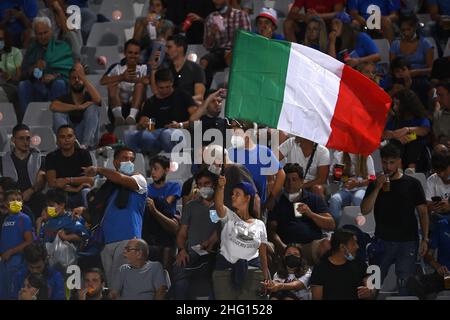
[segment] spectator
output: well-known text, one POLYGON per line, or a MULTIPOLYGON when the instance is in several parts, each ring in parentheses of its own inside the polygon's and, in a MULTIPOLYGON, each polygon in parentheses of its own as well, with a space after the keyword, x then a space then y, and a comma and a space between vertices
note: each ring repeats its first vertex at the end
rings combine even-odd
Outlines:
POLYGON ((239 29, 250 31, 251 27, 249 16, 243 11, 232 8, 229 4, 229 0, 213 0, 217 10, 209 15, 206 19, 205 23, 204 40, 203 44, 205 48, 209 50, 209 53, 201 58, 200 64, 205 71, 206 81, 206 89, 210 88, 213 78, 215 73, 225 68, 230 65, 231 57, 231 52, 235 31, 239 29))
POLYGON ((426 201, 427 199, 428 209, 432 214, 430 218, 434 220, 441 218, 441 215, 446 215, 450 213, 450 205, 449 201, 450 197, 450 153, 442 153, 434 152, 432 158, 432 168, 434 172, 427 180, 426 201))
POLYGON ((326 189, 322 186, 326 184, 328 175, 330 162, 330 156, 327 148, 304 138, 297 137, 290 138, 280 145, 279 150, 280 151, 279 158, 281 162, 286 157, 285 163, 298 163, 303 168, 304 176, 304 181, 303 188, 323 197, 326 189))
POLYGON ((35 101, 53 101, 59 96, 67 94, 67 83, 69 72, 73 66, 72 52, 70 47, 67 43, 53 39, 52 26, 50 20, 46 17, 39 17, 34 19, 33 24, 33 28, 36 38, 27 50, 22 65, 22 80, 19 84, 19 101, 22 114, 24 114, 29 103, 35 101))
POLYGON ((50 108, 53 112, 53 125, 55 133, 63 125, 70 125, 74 127, 77 136, 83 148, 88 148, 92 149, 96 147, 99 139, 99 126, 100 108, 102 103, 101 96, 93 84, 87 79, 81 64, 77 63, 71 71, 69 81, 70 89, 68 95, 58 98, 50 104, 50 108))
POLYGON ((20 289, 25 287, 25 280, 32 274, 38 274, 45 277, 47 282, 47 286, 49 290, 49 300, 65 300, 65 291, 64 287, 65 285, 63 277, 58 271, 48 265, 48 254, 44 245, 38 242, 34 242, 24 248, 24 258, 26 265, 14 275, 11 290, 11 298, 17 300, 19 296, 20 289))
POLYGON ((147 240, 150 247, 156 256, 152 255, 149 257, 154 261, 160 261, 165 269, 169 271, 174 259, 175 249, 175 236, 179 227, 178 221, 175 217, 177 200, 181 197, 181 187, 177 182, 171 181, 166 181, 167 175, 170 169, 170 160, 166 156, 154 156, 150 161, 150 167, 153 183, 148 186, 147 197, 146 201, 147 207, 144 214, 143 225, 142 238, 147 240))
POLYGON ((143 239, 134 239, 128 241, 124 249, 123 253, 127 260, 127 264, 122 265, 118 271, 117 278, 112 287, 112 295, 114 299, 120 298, 122 300, 163 300, 168 288, 167 285, 164 271, 161 264, 158 262, 147 261, 149 252, 148 244, 143 239))
POLYGON ((19 190, 8 190, 5 195, 5 199, 8 206, 8 215, 2 224, 2 230, 0 236, 0 299, 6 299, 8 298, 13 275, 23 266, 23 257, 22 253, 25 247, 33 242, 32 227, 32 223, 30 218, 22 212, 22 196, 19 190))
POLYGON ((217 216, 213 216, 215 221, 221 221, 223 228, 221 235, 220 255, 218 253, 213 279, 214 294, 217 300, 258 300, 258 290, 262 281, 270 279, 267 258, 267 236, 265 224, 256 218, 257 216, 254 210, 254 204, 256 191, 250 183, 243 182, 234 186, 232 200, 233 211, 224 205, 224 194, 226 182, 225 176, 220 175, 214 199, 217 216), (260 269, 250 271, 249 267, 260 269))
POLYGON ((47 204, 46 212, 36 221, 37 228, 37 232, 44 243, 54 242, 56 235, 63 241, 73 242, 76 246, 80 245, 82 240, 86 240, 89 235, 87 230, 84 225, 84 220, 79 221, 77 218, 73 217, 72 213, 67 210, 66 211, 67 195, 62 189, 49 189, 46 194, 47 204))
POLYGON ((145 96, 145 89, 147 82, 146 78, 147 72, 147 65, 139 63, 139 56, 141 48, 140 43, 133 39, 129 39, 124 46, 124 53, 125 57, 121 62, 111 65, 102 77, 100 81, 101 85, 107 86, 108 92, 109 117, 116 127, 125 124, 132 125, 136 124, 136 116, 141 109, 141 105, 145 96), (125 121, 124 116, 127 116, 125 121))
POLYGON ((302 186, 303 185, 304 173, 302 167, 296 163, 288 163, 284 168, 286 175, 283 193, 279 198, 274 208, 269 214, 269 238, 275 245, 276 251, 281 257, 286 247, 286 244, 293 243, 307 244, 314 240, 322 239, 322 230, 329 231, 335 229, 335 223, 324 200, 320 197, 305 190, 302 186), (300 203, 297 207, 295 203, 300 203))
POLYGON ((358 72, 359 72, 367 77, 378 85, 380 85, 381 80, 377 73, 377 66, 375 63, 371 62, 364 62, 360 64, 355 68, 358 72))
POLYGON ((175 138, 180 139, 182 133, 179 129, 188 128, 189 122, 189 117, 196 111, 197 107, 190 94, 178 90, 174 90, 173 85, 174 82, 173 77, 169 69, 159 69, 155 75, 157 90, 154 96, 147 100, 140 115, 136 130, 127 132, 124 139, 126 145, 130 146, 133 150, 153 153, 157 153, 162 150, 165 152, 171 152, 173 147, 179 142, 175 138), (155 130, 150 127, 150 120, 153 119, 155 130))
POLYGON ((374 299, 376 294, 376 290, 367 288, 367 276, 366 272, 367 266, 359 259, 355 257, 358 249, 357 237, 353 232, 342 229, 338 229, 333 234, 331 240, 331 254, 321 260, 320 264, 314 268, 312 274, 310 282, 313 300, 345 300, 368 299, 374 299))
POLYGON ((70 125, 63 125, 57 129, 57 141, 59 148, 51 153, 47 154, 45 162, 46 164, 46 174, 49 187, 62 189, 67 192, 69 197, 68 204, 68 208, 75 208, 80 206, 87 207, 87 195, 94 182, 94 178, 83 176, 83 167, 88 167, 92 165, 92 160, 89 152, 76 146, 76 140, 75 131, 70 125))
POLYGON ((256 33, 265 37, 269 39, 284 40, 284 38, 282 35, 275 33, 276 28, 277 30, 278 22, 277 13, 274 9, 270 8, 262 8, 260 12, 256 18, 256 33))
POLYGON ((110 195, 106 201, 106 206, 101 225, 103 229, 104 241, 105 245, 101 253, 101 258, 107 281, 108 286, 112 285, 117 277, 117 273, 121 265, 125 264, 125 259, 123 256, 123 251, 129 240, 135 238, 141 238, 142 230, 142 221, 145 208, 145 201, 147 190, 147 184, 146 180, 142 174, 136 172, 134 167, 135 153, 129 148, 123 147, 115 150, 113 163, 115 170, 101 167, 92 167, 83 168, 86 176, 94 177, 98 174, 105 176, 107 179, 106 183, 111 184, 110 195))
POLYGON ((70 27, 70 22, 68 25, 68 14, 66 15, 68 5, 64 4, 64 0, 45 0, 46 8, 41 9, 38 13, 38 17, 46 17, 50 19, 52 27, 52 33, 57 40, 65 41, 71 48, 74 61, 80 61, 81 57, 81 50, 83 43, 81 29, 78 29, 70 27))
POLYGON ((442 56, 442 52, 443 50, 440 44, 443 41, 445 47, 447 41, 450 36, 450 6, 448 1, 442 0, 427 0, 428 11, 430 13, 432 21, 436 22, 432 29, 432 33, 438 47, 439 52, 439 56, 442 56))
MULTIPOLYGON (((212 259, 212 255, 199 255, 195 249, 196 247, 206 251, 212 253, 218 240, 218 234, 216 226, 210 219, 210 210, 213 205, 214 195, 214 191, 217 181, 217 176, 204 168, 195 175, 195 182, 199 192, 200 197, 190 202, 183 207, 183 212, 181 216, 181 224, 177 234, 177 243, 178 251, 175 265, 173 269, 174 281, 173 285, 174 299, 179 300, 184 300, 192 297, 189 295, 191 286, 195 284, 194 280, 200 279, 205 280, 211 285, 212 259)), ((208 293, 211 297, 212 292, 208 293)))
MULTIPOLYGON (((255 124, 247 121, 239 121, 235 120, 233 127, 234 131, 231 139, 232 149, 229 150, 231 161, 243 164, 250 172, 257 188, 257 191, 261 200, 261 205, 271 211, 275 205, 275 201, 281 192, 285 178, 285 173, 271 149, 263 145, 257 144, 257 138, 258 130, 253 128, 255 124), (267 193, 267 177, 272 175, 276 176, 272 190, 270 194, 267 193)), ((265 216, 262 220, 265 220, 265 216)))
POLYGON ((45 199, 41 192, 45 185, 45 168, 43 155, 37 150, 30 147, 31 136, 29 127, 23 124, 19 124, 13 128, 11 141, 15 147, 1 158, 0 165, 1 171, 3 176, 12 178, 22 193, 23 201, 38 216, 45 206, 45 199))
POLYGON ((328 54, 337 59, 354 68, 355 67, 364 62, 373 62, 375 63, 381 60, 379 49, 369 35, 363 32, 356 31, 351 24, 351 18, 344 12, 337 15, 331 22, 332 29, 329 35, 329 45, 328 54))
POLYGON ((25 280, 23 288, 19 292, 18 300, 49 300, 49 290, 46 277, 44 274, 35 273, 31 273, 25 280))
POLYGON ((106 285, 106 280, 104 274, 102 270, 98 268, 88 268, 83 274, 83 288, 78 291, 78 295, 77 300, 109 300, 110 293, 109 289, 105 287, 106 285))
MULTIPOLYGON (((188 45, 186 37, 180 34, 168 38, 166 50, 167 51, 167 55, 170 61, 170 70, 174 79, 173 84, 175 90, 181 90, 192 96, 193 100, 199 104, 203 101, 205 90, 205 77, 203 69, 197 64, 186 59, 186 54, 188 45)), ((156 66, 152 68, 151 78, 152 90, 154 93, 158 90, 156 85, 155 76, 157 70, 156 66)))
POLYGON ((426 254, 428 247, 429 220, 424 191, 419 181, 412 177, 402 174, 399 170, 401 166, 401 151, 396 145, 389 143, 380 149, 380 152, 384 174, 368 185, 365 196, 361 204, 361 211, 363 215, 368 215, 373 209, 376 225, 375 236, 380 246, 385 249, 377 251, 375 259, 381 270, 381 284, 385 278, 391 265, 395 262, 395 268, 399 293, 401 296, 408 295, 406 284, 407 279, 414 275, 417 251, 421 257, 426 254), (419 244, 418 224, 415 213, 415 209, 419 213, 420 227, 422 234, 422 239, 419 244))
POLYGON ((306 264, 302 257, 302 251, 300 245, 292 244, 286 247, 281 265, 277 272, 274 275, 273 280, 265 280, 265 286, 270 293, 270 300, 311 300, 311 294, 309 286, 309 282, 311 275, 311 271, 306 264))
POLYGON ((404 57, 410 65, 410 74, 412 78, 417 77, 429 77, 432 69, 434 55, 433 46, 425 39, 420 35, 418 30, 419 26, 417 17, 415 15, 403 17, 400 21, 401 39, 393 41, 390 50, 390 61, 393 61, 397 57, 404 57))
POLYGON ((20 48, 28 48, 31 39, 32 31, 32 26, 31 21, 36 17, 38 10, 38 5, 37 0, 23 0, 19 1, 15 0, 3 0, 0 9, 0 25, 4 25, 11 34, 12 46, 20 48))
POLYGON ((328 44, 328 38, 327 31, 325 23, 321 18, 317 17, 312 17, 309 21, 306 26, 306 30, 304 40, 304 45, 315 49, 320 51, 327 54, 328 44))
POLYGON ((291 42, 298 42, 305 37, 304 33, 305 25, 311 18, 317 16, 326 21, 328 21, 335 17, 336 13, 343 11, 344 7, 344 1, 340 0, 295 0, 289 11, 287 18, 284 23, 284 34, 287 40, 291 42), (305 13, 299 13, 303 7, 305 13))
MULTIPOLYGON (((433 84, 446 80, 449 76, 450 72, 450 53, 448 56, 439 58, 435 60, 434 60, 431 73, 431 80, 433 84)), ((450 43, 448 47, 450 48, 450 43)))
POLYGON ((433 139, 435 144, 438 143, 444 144, 448 148, 450 148, 450 80, 446 80, 439 83, 436 88, 437 92, 438 100, 440 105, 440 109, 434 113, 433 122, 433 133, 434 137, 433 139))
POLYGON ((347 8, 354 21, 355 24, 361 26, 365 26, 368 19, 371 14, 372 10, 368 10, 371 5, 376 5, 380 8, 381 12, 381 30, 383 37, 387 39, 391 43, 394 39, 394 25, 398 19, 398 12, 400 8, 400 0, 348 0, 347 8))
POLYGON ((18 85, 21 75, 22 53, 18 48, 12 46, 10 35, 6 29, 6 28, 0 25, 0 103, 5 102, 12 102, 20 122, 21 118, 20 109, 18 102, 18 85))
POLYGON ((427 172, 429 169, 425 156, 427 139, 431 126, 430 122, 427 117, 426 111, 419 99, 413 91, 405 89, 398 92, 396 96, 399 101, 393 105, 394 116, 388 120, 382 138, 391 140, 393 144, 397 145, 401 151, 402 163, 404 169, 409 168, 414 171, 421 172, 427 172))
POLYGON ((343 187, 338 192, 333 194, 329 200, 331 213, 336 222, 338 226, 341 215, 341 209, 346 206, 353 205, 359 207, 363 198, 371 178, 375 178, 375 172, 373 160, 371 156, 365 156, 335 151, 333 163, 334 169, 333 176, 343 182, 343 187), (342 173, 336 172, 336 165, 343 165, 342 173), (343 175, 340 178, 339 174, 343 175))
POLYGON ((304 258, 307 265, 312 267, 317 266, 320 262, 321 258, 327 254, 331 248, 330 240, 327 236, 327 238, 323 238, 319 240, 314 240, 308 244, 303 245, 301 246, 302 252, 302 257, 304 258))

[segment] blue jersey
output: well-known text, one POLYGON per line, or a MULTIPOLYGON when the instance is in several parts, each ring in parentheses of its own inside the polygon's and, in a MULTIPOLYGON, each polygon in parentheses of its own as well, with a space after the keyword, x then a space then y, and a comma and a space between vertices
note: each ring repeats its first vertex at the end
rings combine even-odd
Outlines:
POLYGON ((64 215, 49 219, 42 227, 40 233, 40 237, 46 242, 53 242, 57 234, 60 230, 64 230, 68 234, 78 234, 81 238, 86 239, 89 235, 87 230, 85 226, 79 221, 74 219, 70 213, 66 212, 64 215))
POLYGON ((17 214, 11 214, 6 217, 2 225, 1 235, 0 242, 0 254, 19 245, 25 241, 24 234, 26 231, 32 232, 32 226, 31 219, 25 213, 20 212, 17 214))

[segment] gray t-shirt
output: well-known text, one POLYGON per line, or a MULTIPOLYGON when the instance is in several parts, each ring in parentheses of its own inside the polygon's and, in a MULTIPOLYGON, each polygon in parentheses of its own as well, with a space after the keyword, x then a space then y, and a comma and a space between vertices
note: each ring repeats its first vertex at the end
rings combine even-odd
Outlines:
POLYGON ((113 289, 118 292, 121 300, 153 300, 155 295, 156 290, 157 290, 163 286, 167 286, 165 277, 165 273, 162 266, 159 262, 147 261, 143 267, 139 269, 133 268, 131 265, 127 264, 122 265, 119 270, 119 275, 116 281, 113 285, 113 289))
MULTIPOLYGON (((211 222, 209 211, 211 209, 203 204, 201 200, 193 200, 183 207, 181 219, 181 225, 188 225, 188 234, 187 245, 189 249, 193 246, 199 244, 208 239, 218 226, 211 222)), ((214 209, 214 207, 210 208, 214 209)))

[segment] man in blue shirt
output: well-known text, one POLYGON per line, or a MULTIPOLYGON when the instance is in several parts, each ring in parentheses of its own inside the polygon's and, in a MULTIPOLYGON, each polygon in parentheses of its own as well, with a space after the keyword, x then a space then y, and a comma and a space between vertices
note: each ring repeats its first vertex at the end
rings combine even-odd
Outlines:
POLYGON ((292 243, 306 244, 322 238, 322 230, 330 231, 335 228, 335 222, 323 198, 308 191, 302 188, 304 176, 303 168, 298 163, 289 163, 284 166, 284 171, 286 175, 284 186, 284 191, 278 200, 273 210, 269 213, 268 222, 268 229, 269 241, 273 242, 275 246, 275 250, 278 255, 282 255, 287 244, 292 243))
POLYGON ((22 252, 25 247, 33 241, 31 220, 27 215, 22 212, 22 196, 20 190, 10 190, 6 192, 6 202, 8 205, 9 214, 4 221, 1 228, 0 247, 0 299, 6 299, 9 292, 13 274, 19 270, 23 264, 23 259, 22 252))
POLYGON ((37 0, 2 0, 0 3, 0 24, 6 25, 8 31, 10 32, 12 41, 12 46, 20 48, 27 48, 31 38, 32 30, 32 26, 31 21, 37 16, 38 10, 38 5, 37 0))
POLYGON ((146 180, 142 174, 135 171, 134 165, 135 155, 134 151, 126 147, 115 150, 113 164, 116 170, 100 167, 91 166, 87 168, 83 168, 86 176, 91 176, 102 175, 107 178, 107 183, 111 183, 115 185, 114 189, 107 201, 107 204, 102 222, 105 246, 101 253, 101 257, 107 281, 108 286, 112 285, 114 278, 118 275, 119 267, 127 262, 123 254, 123 252, 129 240, 135 238, 141 238, 142 230, 142 223, 145 206, 145 202, 147 191, 147 184, 146 180))
POLYGON ((51 267, 48 266, 48 253, 43 244, 36 242, 34 242, 25 247, 24 252, 24 258, 26 265, 21 268, 13 277, 13 279, 9 298, 17 300, 18 298, 20 289, 24 287, 24 283, 29 274, 33 273, 42 274, 47 278, 47 283, 49 291, 49 299, 54 300, 65 300, 65 288, 63 275, 51 267))
POLYGON ((367 21, 371 14, 372 10, 368 10, 369 6, 374 5, 378 6, 380 8, 381 18, 381 29, 383 33, 384 38, 387 38, 391 43, 394 39, 394 32, 393 25, 398 19, 398 11, 400 8, 400 0, 349 0, 347 4, 347 8, 351 15, 355 19, 354 23, 359 24, 357 25, 365 26, 367 21))

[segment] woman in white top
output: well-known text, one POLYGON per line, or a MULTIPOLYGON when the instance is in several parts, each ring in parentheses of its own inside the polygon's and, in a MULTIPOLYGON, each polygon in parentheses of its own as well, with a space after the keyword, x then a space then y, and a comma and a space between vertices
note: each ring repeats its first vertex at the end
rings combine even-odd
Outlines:
POLYGON ((289 244, 284 251, 284 255, 281 267, 275 274, 273 280, 266 280, 265 285, 270 294, 270 300, 311 300, 311 293, 309 285, 311 274, 311 269, 307 266, 305 261, 302 257, 301 247, 296 244, 289 244))
POLYGON ((342 207, 351 205, 360 206, 370 179, 375 178, 375 171, 372 157, 370 156, 366 157, 361 155, 357 155, 339 151, 334 153, 333 168, 335 168, 336 164, 344 164, 342 179, 343 184, 343 188, 336 193, 332 195, 329 202, 330 212, 338 225, 341 214, 342 207))
POLYGON ((216 266, 213 276, 213 283, 215 299, 224 300, 258 299, 260 295, 261 282, 270 278, 269 273, 266 253, 267 235, 265 224, 257 218, 253 208, 256 192, 254 187, 249 182, 242 182, 235 185, 232 192, 232 203, 233 211, 224 205, 224 189, 227 179, 220 175, 215 195, 215 206, 218 217, 222 224, 220 252, 217 257, 216 266), (249 273, 249 267, 256 269, 249 273))

